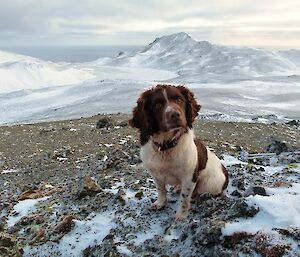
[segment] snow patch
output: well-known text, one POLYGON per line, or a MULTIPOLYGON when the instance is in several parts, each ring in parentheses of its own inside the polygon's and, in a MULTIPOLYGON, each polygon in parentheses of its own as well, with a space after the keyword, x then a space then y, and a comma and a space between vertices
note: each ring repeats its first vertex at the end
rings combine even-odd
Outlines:
POLYGON ((99 213, 101 214, 95 214, 89 218, 91 220, 83 221, 75 220, 75 225, 74 229, 63 237, 58 244, 50 243, 34 247, 25 246, 24 251, 24 256, 35 256, 37 255, 41 257, 52 256, 57 256, 82 257, 82 251, 86 248, 101 244, 102 241, 105 237, 115 225, 112 221, 111 216, 109 219, 108 215, 99 213))
POLYGON ((21 201, 20 201, 14 206, 13 213, 17 214, 16 215, 10 216, 8 217, 7 224, 8 227, 12 227, 13 226, 20 220, 24 217, 33 212, 36 210, 36 204, 49 198, 49 196, 45 197, 36 199, 28 199, 21 201))
POLYGON ((259 231, 271 232, 273 228, 277 228, 300 227, 300 184, 294 184, 289 188, 270 188, 265 191, 271 196, 266 196, 256 195, 247 197, 246 201, 248 205, 258 207, 259 211, 253 218, 245 219, 240 219, 236 222, 226 224, 223 230, 223 235, 231 235, 235 232, 239 232, 244 231, 250 233, 255 233, 259 231))
POLYGON ((247 165, 247 162, 240 161, 240 160, 233 156, 229 155, 223 155, 223 159, 221 161, 222 163, 225 167, 234 165, 238 164, 247 165))
POLYGON ((0 173, 2 174, 13 173, 18 172, 21 170, 11 169, 7 169, 9 170, 4 170, 0 173))

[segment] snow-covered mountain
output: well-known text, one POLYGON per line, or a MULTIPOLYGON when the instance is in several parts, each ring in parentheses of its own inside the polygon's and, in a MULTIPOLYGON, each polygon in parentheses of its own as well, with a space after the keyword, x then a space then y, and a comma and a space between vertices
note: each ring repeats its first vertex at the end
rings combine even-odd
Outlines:
POLYGON ((44 61, 27 56, 0 51, 0 93, 9 92, 26 89, 39 89, 45 87, 73 84, 85 81, 94 77, 92 73, 82 70, 80 70, 65 64, 58 64, 44 61))
POLYGON ((177 72, 181 77, 189 79, 196 77, 198 81, 216 80, 241 79, 264 76, 283 75, 300 74, 300 68, 298 64, 297 53, 291 52, 283 52, 279 53, 264 49, 245 47, 239 47, 216 45, 206 41, 196 41, 187 34, 182 32, 182 33, 175 34, 158 38, 140 51, 130 53, 121 55, 108 61, 109 65, 119 65, 135 67, 147 67, 158 68, 177 72))
POLYGON ((279 118, 300 119, 300 50, 290 50, 276 52, 264 49, 216 45, 206 41, 197 41, 193 39, 186 33, 179 33, 158 38, 141 50, 128 53, 121 53, 113 58, 102 58, 88 63, 55 63, 43 61, 35 58, 0 51, 0 113, 4 114, 0 118, 0 124, 30 121, 63 119, 91 115, 101 112, 130 112, 135 103, 137 98, 142 91, 158 83, 177 83, 184 84, 193 90, 203 107, 202 114, 238 120, 250 120, 254 117, 270 117, 275 120, 279 118))
POLYGON ((291 50, 279 51, 278 53, 285 58, 286 58, 292 62, 299 67, 300 67, 300 51, 296 49, 289 49, 291 50))

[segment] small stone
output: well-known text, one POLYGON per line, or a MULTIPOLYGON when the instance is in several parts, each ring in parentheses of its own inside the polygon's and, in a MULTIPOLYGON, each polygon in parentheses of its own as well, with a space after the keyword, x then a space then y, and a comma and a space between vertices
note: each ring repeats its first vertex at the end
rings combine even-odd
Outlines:
POLYGON ((291 126, 299 126, 300 124, 300 120, 294 120, 284 123, 288 125, 291 126))
POLYGON ((141 199, 143 196, 144 195, 142 191, 140 191, 136 193, 135 196, 136 198, 141 199))
POLYGON ((272 142, 267 146, 266 150, 267 152, 279 154, 283 152, 287 152, 288 150, 288 148, 285 142, 282 142, 278 140, 274 139, 272 139, 272 142))
POLYGON ((254 217, 259 210, 260 209, 253 207, 255 206, 248 206, 246 202, 244 201, 237 201, 239 202, 235 203, 234 208, 236 212, 235 216, 238 217, 254 217))
POLYGON ((236 187, 240 190, 243 191, 246 189, 245 186, 244 180, 243 182, 241 179, 233 179, 232 182, 232 186, 236 187))
POLYGON ((128 122, 129 121, 125 120, 120 122, 117 124, 117 126, 124 127, 128 126, 128 122))
POLYGON ((240 191, 236 189, 236 190, 233 191, 230 195, 232 196, 241 197, 242 195, 240 191))
POLYGON ((112 234, 108 234, 108 235, 104 237, 103 241, 106 240, 110 240, 114 238, 114 235, 112 234))
POLYGON ((238 244, 242 241, 249 238, 254 236, 245 232, 236 232, 231 235, 227 236, 228 235, 224 236, 224 240, 223 245, 227 248, 231 248, 238 244))
POLYGON ((64 216, 61 222, 54 228, 54 232, 57 233, 61 233, 65 234, 67 233, 73 228, 74 224, 73 219, 77 218, 73 215, 67 215, 65 216, 64 216))
POLYGON ((78 192, 77 194, 78 198, 82 198, 86 196, 93 196, 102 191, 102 189, 98 183, 95 180, 88 176, 85 176, 80 180, 79 185, 78 192))
POLYGON ((292 185, 292 183, 290 182, 281 181, 277 181, 275 182, 274 182, 273 186, 276 187, 291 187, 292 185))
POLYGON ((265 190, 265 188, 258 186, 254 186, 252 190, 254 195, 268 196, 268 195, 265 190))
POLYGON ((97 123, 96 124, 96 128, 98 129, 111 127, 112 125, 112 121, 110 117, 104 117, 100 119, 99 119, 97 123))
POLYGON ((121 196, 123 195, 117 195, 116 198, 119 202, 121 205, 125 205, 126 203, 125 199, 121 196))
POLYGON ((1 234, 0 242, 0 246, 9 247, 10 247, 14 246, 14 242, 13 241, 11 237, 10 239, 10 237, 3 234, 2 236, 1 234))

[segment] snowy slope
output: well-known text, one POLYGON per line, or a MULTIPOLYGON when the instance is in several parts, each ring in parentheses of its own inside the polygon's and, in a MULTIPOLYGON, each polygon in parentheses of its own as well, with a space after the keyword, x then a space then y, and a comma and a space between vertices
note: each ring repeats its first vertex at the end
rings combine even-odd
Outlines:
POLYGON ((93 74, 84 70, 80 70, 61 64, 57 64, 50 62, 46 62, 35 58, 11 53, 0 51, 0 93, 11 92, 24 89, 37 89, 45 87, 67 85, 85 81, 94 77, 93 74))
POLYGON ((184 84, 193 90, 202 105, 202 114, 215 118, 241 120, 257 120, 257 116, 274 120, 283 119, 300 119, 300 68, 299 61, 300 51, 294 50, 276 52, 268 50, 245 47, 236 47, 216 45, 206 41, 196 41, 185 33, 178 33, 156 39, 140 51, 135 51, 128 53, 123 53, 114 58, 102 58, 92 62, 68 64, 46 62, 35 58, 0 51, 0 112, 4 114, 0 118, 0 124, 41 120, 73 118, 95 114, 101 112, 130 112, 141 92, 147 88, 158 83, 165 83, 184 84))
POLYGON ((279 51, 278 53, 285 58, 286 58, 292 62, 299 67, 300 67, 300 51, 296 49, 289 49, 291 50, 279 51))

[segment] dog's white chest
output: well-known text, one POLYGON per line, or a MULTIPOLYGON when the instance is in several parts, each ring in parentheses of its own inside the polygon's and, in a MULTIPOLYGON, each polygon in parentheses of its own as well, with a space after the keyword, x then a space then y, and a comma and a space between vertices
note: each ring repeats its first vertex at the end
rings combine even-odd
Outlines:
POLYGON ((141 148, 141 158, 143 162, 144 167, 151 172, 153 177, 164 181, 168 184, 177 184, 181 182, 185 177, 187 173, 194 172, 197 164, 197 149, 194 143, 192 133, 188 133, 179 141, 178 145, 173 148, 166 151, 159 151, 154 148, 151 141, 149 142, 141 148))

